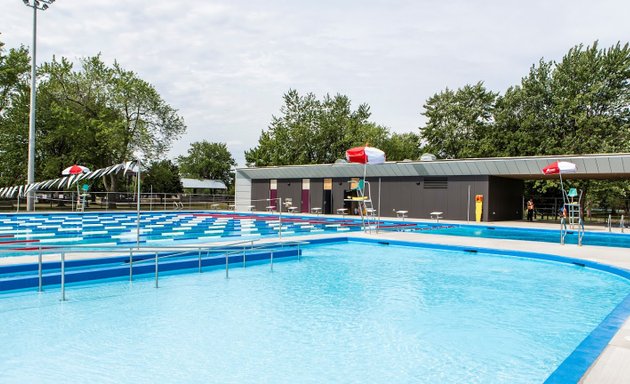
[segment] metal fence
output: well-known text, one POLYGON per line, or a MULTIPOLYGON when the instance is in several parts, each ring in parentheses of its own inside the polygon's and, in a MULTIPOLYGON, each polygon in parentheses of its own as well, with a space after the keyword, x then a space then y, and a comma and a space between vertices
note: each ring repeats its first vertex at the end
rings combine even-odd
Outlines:
MULTIPOLYGON (((35 211, 98 211, 137 210, 138 198, 137 193, 107 192, 99 192, 79 193, 75 191, 45 191, 47 192, 36 192, 35 211)), ((142 211, 165 210, 198 209, 234 209, 234 196, 225 194, 191 194, 183 193, 179 194, 167 193, 141 193, 140 198, 140 207, 142 211)), ((0 211, 9 212, 19 212, 26 211, 26 198, 19 196, 11 199, 0 199, 0 211)))
MULTIPOLYGON (((618 221, 628 217, 628 207, 630 207, 630 200, 624 200, 615 207, 603 206, 596 202, 587 201, 582 203, 582 213, 584 220, 588 223, 606 223, 610 219, 614 221, 618 221)), ((562 198, 556 198, 532 196, 535 204, 534 217, 535 220, 559 220, 561 215, 563 204, 562 198)), ((522 199, 523 218, 526 218, 527 209, 526 204, 529 197, 523 196, 522 199)))

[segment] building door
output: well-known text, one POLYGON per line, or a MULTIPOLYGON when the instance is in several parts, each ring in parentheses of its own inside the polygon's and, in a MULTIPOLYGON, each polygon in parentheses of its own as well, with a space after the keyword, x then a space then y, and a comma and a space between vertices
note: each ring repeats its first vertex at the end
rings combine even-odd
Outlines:
POLYGON ((302 181, 301 202, 301 206, 300 211, 303 213, 308 213, 310 210, 310 179, 303 179, 302 181))
POLYGON ((322 212, 325 214, 332 214, 332 206, 333 208, 332 199, 332 179, 324 179, 324 189, 323 193, 322 212))
POLYGON ((276 210, 281 208, 278 206, 277 195, 277 180, 273 178, 270 182, 269 201, 266 206, 276 206, 276 210))

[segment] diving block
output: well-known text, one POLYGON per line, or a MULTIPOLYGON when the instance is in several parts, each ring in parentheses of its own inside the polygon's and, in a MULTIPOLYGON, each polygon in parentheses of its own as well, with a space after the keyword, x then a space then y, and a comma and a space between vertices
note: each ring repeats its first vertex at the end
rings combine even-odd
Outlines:
POLYGON ((404 220, 408 215, 408 211, 406 210, 400 210, 396 211, 397 218, 402 218, 404 220))
POLYGON ((430 215, 432 219, 436 219, 436 220, 438 223, 440 219, 443 218, 443 212, 439 211, 433 211, 435 212, 431 212, 430 215))

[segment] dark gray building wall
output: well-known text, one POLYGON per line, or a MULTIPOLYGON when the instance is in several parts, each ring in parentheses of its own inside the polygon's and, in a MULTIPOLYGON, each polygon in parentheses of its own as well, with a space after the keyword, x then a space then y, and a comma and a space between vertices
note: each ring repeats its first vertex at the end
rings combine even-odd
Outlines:
POLYGON ((482 221, 488 221, 488 215, 487 202, 489 198, 488 180, 488 176, 456 176, 448 178, 449 184, 448 192, 449 202, 449 207, 448 216, 445 211, 445 218, 456 220, 466 220, 475 221, 475 214, 476 210, 475 199, 475 195, 483 195, 484 199, 484 205, 482 211, 482 221), (470 185, 470 196, 467 192, 470 185))
POLYGON ((252 201, 251 205, 255 206, 254 210, 259 211, 264 211, 265 207, 269 205, 268 201, 264 200, 269 198, 269 193, 270 181, 262 179, 260 180, 252 180, 252 201))
POLYGON ((345 207, 344 206, 345 191, 349 189, 348 179, 334 178, 332 181, 332 205, 333 207, 332 212, 335 213, 337 209, 345 207))
POLYGON ((323 208, 323 179, 310 179, 310 208, 323 208))
MULTIPOLYGON (((429 219, 431 212, 440 211, 444 219, 475 221, 475 195, 482 194, 484 199, 481 221, 508 220, 520 219, 521 198, 523 189, 523 180, 477 175, 479 176, 455 176, 438 178, 432 177, 395 177, 381 178, 381 191, 380 210, 381 216, 388 217, 396 216, 395 211, 406 210, 409 217, 429 219), (467 193, 470 185, 470 195, 467 193)), ((277 181, 278 197, 291 197, 294 206, 300 206, 302 179, 286 179, 277 181)), ((255 201, 269 198, 269 180, 252 180, 252 199, 255 210, 264 211, 266 206, 271 205, 266 201, 255 201)), ((348 179, 335 178, 332 182, 332 213, 343 207, 346 193, 350 188, 348 179)), ((324 179, 310 179, 310 207, 323 207, 324 179)), ((374 208, 379 209, 379 178, 368 178, 374 208)))
MULTIPOLYGON (((425 178, 421 177, 408 178, 404 177, 381 178, 381 216, 394 216, 397 210, 407 210, 409 217, 429 219, 430 213, 436 211, 443 212, 444 219, 464 220, 468 218, 467 209, 470 209, 470 219, 474 220, 475 205, 474 198, 476 194, 481 194, 488 199, 487 176, 462 176, 458 177, 427 178, 430 183, 425 183, 425 178), (468 186, 470 186, 470 205, 468 205, 468 186)), ((374 208, 378 207, 378 179, 367 179, 371 183, 374 208)))
MULTIPOLYGON (((302 184, 301 179, 282 179, 277 181, 277 197, 282 198, 283 205, 282 210, 286 211, 284 204, 285 204, 287 198, 290 198, 292 202, 292 205, 299 208, 301 204, 301 192, 302 184)), ((272 204, 277 206, 277 203, 272 204)))
POLYGON ((522 198, 524 183, 522 180, 497 177, 489 177, 489 191, 488 220, 492 221, 509 220, 518 220, 522 219, 522 198))

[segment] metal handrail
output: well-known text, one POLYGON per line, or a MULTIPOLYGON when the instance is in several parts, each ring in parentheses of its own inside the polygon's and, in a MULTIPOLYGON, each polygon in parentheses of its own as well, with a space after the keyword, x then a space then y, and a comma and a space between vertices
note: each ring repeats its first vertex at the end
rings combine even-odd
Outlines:
POLYGON ((560 223, 560 241, 561 245, 564 245, 565 243, 565 238, 568 232, 567 227, 566 221, 564 217, 562 217, 560 223))
MULTIPOLYGON (((235 254, 243 253, 243 267, 245 267, 245 260, 247 251, 271 248, 270 265, 273 272, 273 257, 274 249, 289 246, 298 246, 298 262, 300 259, 300 246, 310 243, 306 241, 271 242, 254 245, 255 242, 261 239, 250 239, 217 246, 213 244, 204 246, 190 246, 182 245, 174 247, 165 246, 163 247, 148 247, 140 248, 125 246, 105 246, 100 249, 111 249, 116 251, 123 250, 129 250, 129 279, 132 280, 133 276, 133 257, 134 253, 143 252, 155 252, 155 257, 151 259, 147 258, 135 263, 138 264, 151 261, 155 263, 155 287, 158 288, 159 264, 159 259, 164 258, 180 256, 190 253, 191 250, 197 250, 199 259, 199 272, 202 273, 202 250, 206 252, 206 258, 211 252, 222 254, 212 257, 213 259, 225 257, 226 263, 226 278, 229 278, 229 257, 235 254), (164 255, 160 256, 160 252, 167 252, 174 249, 182 251, 174 254, 164 255), (245 244, 250 244, 251 247, 234 248, 245 244)), ((65 286, 66 254, 71 253, 76 253, 93 252, 96 247, 85 245, 78 245, 69 247, 59 247, 60 255, 61 301, 66 301, 65 286)), ((43 274, 43 264, 41 248, 40 245, 37 263, 38 285, 38 291, 42 292, 43 274)))
MULTIPOLYGON (((36 246, 38 250, 42 250, 51 251, 54 255, 54 251, 61 252, 63 249, 66 253, 73 252, 80 253, 88 251, 92 252, 102 250, 102 251, 117 250, 126 250, 133 248, 137 251, 141 249, 150 251, 170 249, 194 249, 211 247, 211 244, 199 245, 182 245, 158 244, 144 244, 139 248, 135 245, 126 244, 110 245, 88 244, 58 245, 44 245, 40 244, 23 247, 27 249, 22 249, 13 245, 7 244, 5 245, 0 245, 0 253, 33 253, 36 246)), ((242 244, 260 240, 261 239, 254 239, 242 240, 230 243, 222 243, 218 246, 226 247, 235 246, 242 244)))

